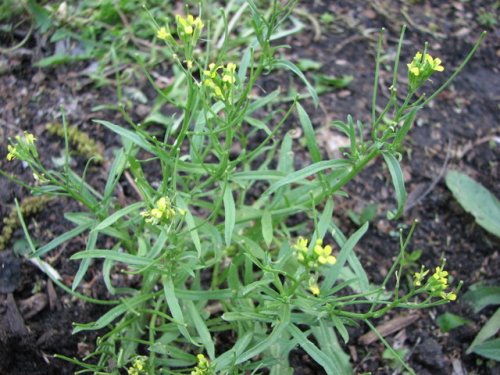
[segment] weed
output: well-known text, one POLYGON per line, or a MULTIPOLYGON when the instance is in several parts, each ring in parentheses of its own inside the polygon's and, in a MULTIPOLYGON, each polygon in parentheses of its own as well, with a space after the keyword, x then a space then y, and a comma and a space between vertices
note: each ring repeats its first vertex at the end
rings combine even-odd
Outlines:
MULTIPOLYGON (((479 46, 480 40, 456 71, 434 94, 420 95, 430 77, 437 79, 444 69, 440 59, 431 57, 426 47, 407 65, 409 85, 403 102, 396 93, 405 89, 398 81, 399 58, 404 36, 403 28, 394 63, 390 100, 380 113, 376 108, 380 64, 382 33, 378 43, 370 124, 348 117, 347 122, 336 121, 332 124, 350 139, 343 158, 327 160, 319 148, 310 116, 296 97, 286 109, 280 103, 280 92, 263 92, 258 83, 276 70, 291 72, 302 81, 313 104, 319 105, 317 92, 297 66, 279 55, 276 35, 285 35, 296 1, 273 1, 262 11, 253 0, 248 0, 237 10, 230 7, 219 13, 219 20, 204 16, 216 12, 204 2, 198 10, 157 22, 149 35, 162 41, 175 73, 175 90, 166 91, 154 86, 173 115, 161 133, 153 135, 122 112, 129 123, 126 127, 98 119, 98 123, 122 137, 123 145, 115 154, 104 189, 99 192, 69 167, 67 146, 65 164, 59 169, 49 169, 40 162, 35 141, 26 134, 10 141, 10 159, 20 159, 45 180, 32 191, 68 196, 80 203, 84 211, 65 215, 76 227, 38 248, 29 240, 32 258, 42 256, 62 243, 86 232, 86 247, 70 258, 81 263, 71 285, 74 294, 92 263, 102 267, 103 280, 113 301, 96 301, 114 306, 94 322, 75 325, 74 333, 95 330, 104 332, 96 344, 96 350, 82 361, 59 356, 83 367, 82 372, 143 374, 172 373, 212 374, 247 373, 266 368, 273 374, 291 373, 288 355, 298 345, 329 374, 351 373, 350 364, 336 337, 349 342, 348 326, 363 322, 376 331, 370 320, 382 317, 392 309, 426 308, 455 301, 460 287, 451 287, 443 260, 433 271, 423 268, 414 273, 405 266, 406 253, 416 224, 406 233, 400 232, 399 254, 381 285, 372 285, 354 249, 368 229, 368 220, 348 237, 333 223, 333 196, 341 194, 343 188, 373 160, 380 157, 387 165, 396 194, 396 208, 387 215, 394 220, 402 214, 406 197, 403 175, 399 162, 406 138, 419 110, 450 84, 479 46), (310 164, 295 170, 294 158, 298 147, 291 136, 282 130, 295 112, 304 135, 305 152, 310 156, 310 164), (119 201, 114 192, 123 174, 130 174, 140 200, 119 201), (141 280, 136 287, 120 288, 112 284, 116 266, 141 280), (230 51, 243 40, 249 41, 239 60, 230 51), (113 244, 105 250, 96 246, 103 235, 113 239, 113 244), (412 281, 406 289, 400 284, 401 276, 409 274, 412 281), (228 341, 225 348, 217 346, 220 340, 228 341), (234 28, 240 22, 246 34, 234 28)), ((414 372, 379 334, 395 361, 409 372, 414 372)), ((102 22, 116 22, 114 10, 109 8, 102 22)), ((129 35, 130 31, 121 30, 120 35, 129 35)))

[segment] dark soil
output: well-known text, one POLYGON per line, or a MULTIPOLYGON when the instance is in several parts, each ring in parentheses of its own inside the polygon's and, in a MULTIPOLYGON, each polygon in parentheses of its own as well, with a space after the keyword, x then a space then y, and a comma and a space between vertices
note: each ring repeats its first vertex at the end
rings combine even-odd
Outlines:
MULTIPOLYGON (((471 62, 450 86, 423 111, 409 136, 402 164, 410 197, 407 210, 402 221, 408 227, 416 218, 420 222, 412 242, 412 249, 422 249, 421 263, 434 268, 444 256, 453 279, 464 281, 464 291, 478 281, 497 283, 500 278, 499 239, 483 230, 457 203, 444 183, 442 168, 462 170, 500 197, 500 120, 498 103, 500 98, 500 29, 487 27, 488 35, 471 62), (422 198, 422 193, 430 186, 430 193, 422 198)), ((414 1, 376 0, 364 1, 302 1, 298 15, 308 28, 285 41, 293 47, 287 52, 293 60, 308 58, 322 63, 321 73, 338 76, 351 75, 355 78, 348 87, 323 94, 319 111, 308 108, 327 154, 334 153, 335 134, 328 125, 332 119, 345 120, 349 113, 357 120, 369 122, 375 46, 379 28, 385 27, 384 50, 389 60, 394 56, 401 24, 409 23, 402 55, 402 65, 428 42, 433 55, 441 58, 446 69, 442 76, 436 75, 433 84, 438 85, 459 65, 485 27, 477 23, 481 11, 495 12, 496 1, 414 1), (333 22, 325 24, 324 14, 333 14, 333 22)), ((61 120, 61 106, 70 124, 75 125, 103 144, 111 157, 111 148, 119 145, 118 138, 90 120, 101 119, 123 124, 117 112, 92 112, 93 106, 116 103, 113 87, 97 88, 90 84, 82 85, 80 73, 88 63, 81 63, 42 70, 31 66, 39 59, 53 53, 46 37, 35 34, 24 48, 0 55, 0 169, 17 175, 28 182, 33 178, 20 162, 5 162, 7 139, 24 130, 34 133, 38 139, 37 144, 48 166, 63 147, 61 140, 45 133, 45 124, 61 120)), ((0 374, 71 374, 76 370, 72 364, 53 358, 55 353, 81 358, 91 350, 96 336, 85 334, 71 335, 72 323, 91 321, 103 313, 103 308, 73 299, 52 285, 44 274, 29 262, 22 262, 21 275, 12 294, 14 305, 7 294, 0 294, 0 374), (37 294, 45 295, 40 312, 28 302, 37 294), (15 307, 29 306, 16 316, 15 307), (14 330, 10 318, 20 325, 14 330)), ((494 310, 486 309, 475 315, 459 297, 458 301, 441 307, 417 312, 418 320, 386 338, 397 347, 407 349, 407 360, 418 374, 494 374, 500 372, 499 364, 465 352, 479 330, 494 310), (438 328, 435 318, 447 310, 473 322, 445 334, 438 328)), ((340 227, 349 234, 357 227, 346 214, 349 209, 358 212, 369 203, 378 203, 377 214, 357 251, 373 282, 382 281, 398 251, 398 223, 387 221, 384 214, 395 205, 388 172, 379 159, 346 188, 352 199, 336 199, 336 218, 340 227)), ((357 340, 370 329, 364 326, 354 329, 346 347, 357 373, 371 372, 375 374, 398 373, 382 355, 384 348, 379 341, 366 345, 357 340)), ((62 217, 63 212, 79 210, 71 202, 61 199, 49 202, 43 211, 28 221, 29 230, 36 242, 45 243, 71 227, 62 217)), ((85 238, 78 238, 49 254, 45 260, 58 270, 66 284, 70 285, 77 266, 67 258, 84 244, 85 238)), ((0 176, 0 218, 8 215, 16 199, 21 200, 28 194, 24 189, 0 176)), ((321 370, 302 352, 294 350, 291 360, 298 374, 321 374, 321 370)), ((94 297, 106 297, 101 286, 100 272, 96 269, 90 271, 82 291, 94 297)), ((91 184, 100 188, 105 182, 106 162, 103 167, 92 166, 88 173, 91 184)), ((382 64, 379 105, 384 105, 392 75, 382 64)), ((128 111, 139 120, 152 104, 134 104, 128 111)), ((23 245, 23 231, 17 230, 7 250, 23 245)), ((86 161, 75 155, 75 168, 82 173, 86 161)), ((0 46, 13 45, 11 38, 0 34, 0 46)), ((281 75, 276 84, 284 88, 290 85, 289 79, 281 75)), ((397 310, 383 319, 389 320, 406 313, 397 310)), ((133 197, 133 192, 124 180, 124 195, 133 197)), ((149 93, 147 81, 134 83, 149 93)), ((401 82, 405 82, 405 69, 401 69, 401 82)))

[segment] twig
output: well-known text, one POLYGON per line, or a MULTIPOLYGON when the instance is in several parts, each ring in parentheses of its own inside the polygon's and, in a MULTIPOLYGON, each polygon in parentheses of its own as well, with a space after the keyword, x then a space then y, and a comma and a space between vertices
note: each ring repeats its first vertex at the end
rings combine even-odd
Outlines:
POLYGON ((451 149, 452 139, 450 138, 448 142, 445 160, 439 173, 433 180, 427 189, 416 199, 414 201, 407 204, 404 209, 404 212, 406 212, 415 206, 423 200, 435 187, 438 183, 443 177, 447 169, 447 168, 451 153, 451 149))

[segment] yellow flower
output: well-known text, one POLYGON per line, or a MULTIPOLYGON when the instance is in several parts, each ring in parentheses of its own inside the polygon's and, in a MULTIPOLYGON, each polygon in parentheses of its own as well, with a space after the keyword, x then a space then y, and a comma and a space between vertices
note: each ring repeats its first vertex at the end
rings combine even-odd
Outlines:
POLYGON ((217 71, 222 67, 220 66, 216 66, 215 63, 210 63, 208 67, 209 68, 208 70, 204 70, 204 75, 213 79, 217 77, 218 73, 217 71))
POLYGON ((186 35, 191 35, 194 33, 195 29, 200 30, 205 26, 199 17, 194 18, 193 15, 189 15, 185 18, 177 14, 176 19, 178 30, 186 35))
POLYGON ((420 72, 420 69, 418 67, 414 66, 410 66, 410 64, 408 64, 409 69, 412 74, 416 76, 419 76, 420 72))
POLYGON ((160 29, 158 29, 157 34, 156 33, 158 39, 165 40, 169 39, 170 35, 170 34, 165 27, 160 27, 160 29))
POLYGON ((447 275, 448 277, 448 272, 443 270, 443 268, 438 266, 437 268, 436 266, 435 272, 432 276, 433 278, 443 285, 446 286, 448 282, 447 275))
POLYGON ((28 132, 24 132, 26 143, 29 145, 34 145, 36 139, 33 134, 32 134, 28 132))
POLYGON ((197 357, 198 363, 194 370, 191 373, 191 375, 209 375, 214 374, 213 368, 212 367, 210 363, 203 354, 198 354, 197 357))
POLYGON ((309 289, 310 291, 313 295, 318 296, 320 293, 320 289, 318 285, 318 284, 315 283, 311 285, 310 284, 309 289))
POLYGON ((139 356, 135 358, 133 362, 132 367, 129 367, 127 370, 128 375, 138 375, 145 374, 146 361, 146 357, 142 356, 139 356))
POLYGON ((18 158, 19 155, 17 150, 15 146, 9 145, 7 146, 8 150, 8 153, 6 157, 7 161, 11 161, 12 160, 18 158))
POLYGON ((426 54, 426 60, 429 64, 433 70, 440 72, 444 71, 444 67, 441 64, 441 59, 437 58, 433 59, 430 54, 426 54))
POLYGON ((424 272, 424 267, 422 266, 421 272, 416 272, 414 275, 415 280, 414 282, 415 286, 419 287, 420 286, 422 285, 422 282, 424 278, 429 272, 429 270, 425 270, 424 272))
POLYGON ((435 71, 440 72, 444 71, 444 67, 441 65, 442 61, 438 58, 433 58, 430 54, 426 53, 423 56, 421 52, 417 52, 412 61, 407 65, 408 69, 409 83, 411 89, 415 90, 421 86, 435 71))
POLYGON ((228 63, 225 69, 224 68, 224 73, 222 77, 223 82, 226 82, 230 84, 234 84, 236 80, 235 75, 236 68, 236 64, 232 63, 228 63))
POLYGON ((168 197, 161 197, 156 201, 155 205, 152 209, 141 212, 141 217, 142 215, 147 223, 157 224, 162 221, 167 221, 175 217, 176 211, 172 208, 170 200, 168 197))
POLYGON ((297 250, 304 253, 307 253, 308 249, 308 240, 302 237, 299 237, 297 240, 296 244, 293 247, 297 250))
POLYGON ((318 239, 314 247, 314 253, 318 256, 317 260, 321 265, 328 264, 332 265, 336 263, 336 259, 335 257, 331 255, 333 249, 330 245, 322 246, 322 240, 318 239))
POLYGON ((214 89, 214 94, 215 96, 220 98, 224 98, 224 96, 220 87, 219 86, 215 86, 213 89, 214 89))
POLYGON ((450 301, 454 301, 458 298, 457 297, 456 293, 452 292, 446 293, 442 292, 441 295, 442 298, 447 300, 450 301))

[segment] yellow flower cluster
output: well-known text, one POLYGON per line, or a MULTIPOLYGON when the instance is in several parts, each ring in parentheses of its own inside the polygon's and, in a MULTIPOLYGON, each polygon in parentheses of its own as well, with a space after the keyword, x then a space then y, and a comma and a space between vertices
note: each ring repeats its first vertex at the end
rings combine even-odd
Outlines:
POLYGON ((146 360, 147 358, 143 356, 139 356, 135 358, 133 362, 132 367, 129 367, 127 370, 128 375, 139 375, 146 374, 146 360))
POLYGON ((214 374, 214 371, 210 363, 203 354, 198 354, 197 357, 198 363, 194 370, 191 373, 191 375, 210 375, 214 374))
POLYGON ((189 15, 185 18, 179 15, 176 15, 175 20, 176 18, 177 28, 179 35, 193 35, 197 31, 201 32, 202 28, 205 26, 199 17, 193 17, 193 15, 189 15))
MULTIPOLYGON (((199 38, 204 25, 201 19, 192 15, 187 15, 184 19, 184 17, 180 15, 176 15, 175 19, 177 28, 177 34, 181 40, 185 43, 189 43, 194 45, 199 38)), ((159 28, 157 31, 156 35, 158 39, 166 41, 170 43, 174 46, 176 43, 167 25, 159 28)))
POLYGON ((236 64, 232 63, 229 63, 225 66, 221 65, 217 66, 215 63, 210 63, 207 70, 204 70, 203 74, 205 78, 203 80, 203 85, 211 89, 212 93, 216 98, 224 100, 230 100, 232 88, 236 82, 236 64))
POLYGON ((16 144, 7 146, 8 150, 8 154, 7 154, 6 158, 9 162, 15 159, 23 159, 23 151, 31 152, 36 154, 36 150, 35 143, 36 139, 34 135, 28 132, 24 132, 24 137, 19 136, 19 135, 15 137, 16 141, 16 144))
POLYGON ((429 53, 422 54, 421 52, 417 52, 410 64, 407 64, 408 70, 409 81, 410 89, 414 90, 421 86, 435 71, 440 72, 444 71, 444 67, 441 65, 442 61, 438 58, 433 58, 429 53))
POLYGON ((318 239, 314 247, 314 252, 317 256, 317 258, 318 262, 322 265, 324 264, 328 264, 332 265, 336 263, 336 259, 335 257, 331 255, 333 249, 330 245, 322 246, 322 240, 318 239))
MULTIPOLYGON (((145 211, 141 212, 141 216, 144 217, 146 222, 154 224, 158 224, 161 222, 167 222, 175 217, 176 211, 172 206, 170 199, 167 197, 160 197, 156 202, 153 208, 145 211)), ((177 210, 182 214, 182 210, 177 210)))
MULTIPOLYGON (((452 291, 450 292, 445 292, 449 285, 448 282, 448 272, 444 270, 444 265, 435 268, 435 272, 428 278, 426 283, 424 284, 424 288, 429 291, 431 296, 441 298, 450 301, 455 301, 457 297, 456 293, 452 291)), ((417 287, 421 287, 425 277, 430 271, 422 267, 421 271, 414 274, 414 285, 417 287)))
POLYGON ((309 251, 308 244, 308 240, 302 237, 298 237, 296 244, 292 246, 296 251, 296 256, 298 261, 307 267, 312 268, 317 267, 323 265, 332 265, 336 263, 336 258, 332 254, 333 248, 329 245, 323 246, 323 240, 321 239, 316 240, 312 252, 309 251))
POLYGON ((168 32, 166 27, 162 26, 157 30, 157 34, 156 34, 158 39, 164 40, 168 40, 171 36, 172 35, 168 32))

